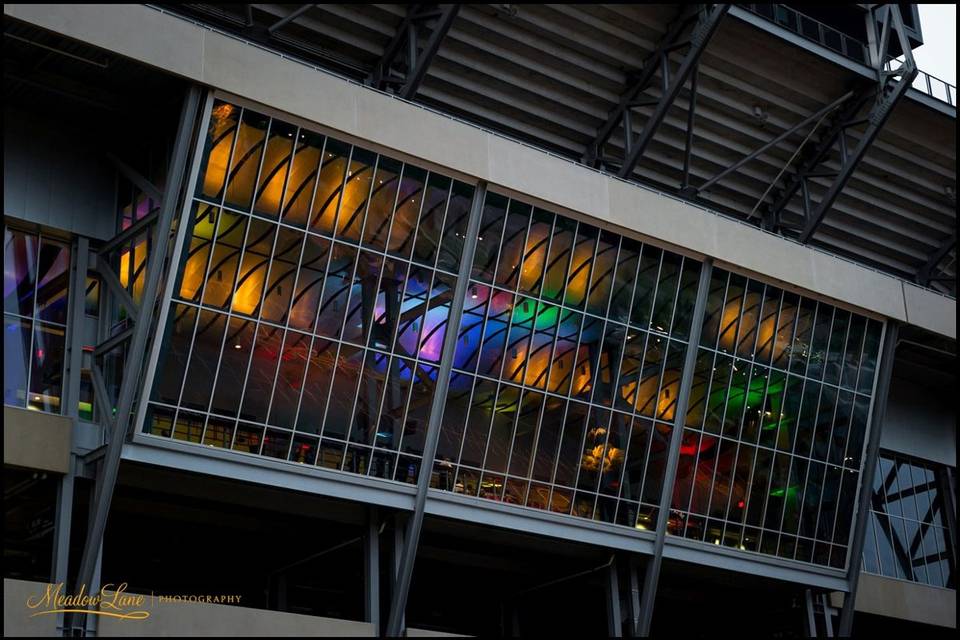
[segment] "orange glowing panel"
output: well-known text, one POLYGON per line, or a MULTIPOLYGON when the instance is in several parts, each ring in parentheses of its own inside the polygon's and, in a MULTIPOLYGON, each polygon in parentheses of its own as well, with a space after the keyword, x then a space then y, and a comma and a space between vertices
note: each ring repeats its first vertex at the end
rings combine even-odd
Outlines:
POLYGON ((283 205, 283 219, 286 223, 302 227, 308 223, 309 208, 314 189, 321 152, 322 139, 316 139, 312 133, 305 141, 312 144, 302 144, 296 151, 289 175, 283 205))
POLYGON ((654 411, 656 407, 656 418, 667 421, 672 421, 675 415, 676 405, 680 381, 680 371, 673 369, 664 370, 662 385, 658 374, 653 374, 641 380, 638 387, 636 382, 621 386, 622 397, 634 406, 640 414, 649 417, 654 417, 654 411))
POLYGON ((274 218, 278 217, 284 187, 290 162, 293 145, 293 138, 296 134, 296 129, 288 125, 283 125, 275 121, 263 160, 254 208, 255 212, 274 218))
POLYGON ((332 235, 338 206, 343 185, 344 175, 348 160, 339 153, 349 153, 349 148, 338 148, 338 143, 330 142, 328 146, 328 150, 323 158, 311 215, 310 226, 315 230, 321 233, 332 235))
POLYGON ((360 237, 367 200, 370 194, 373 171, 372 165, 354 159, 350 165, 337 220, 337 235, 358 242, 360 237))
POLYGON ((212 111, 207 143, 210 149, 203 181, 203 195, 213 198, 218 196, 223 186, 239 113, 239 109, 229 104, 221 103, 216 105, 212 111))
POLYGON ((546 258, 550 232, 550 225, 536 220, 531 225, 524 250, 522 266, 520 277, 520 290, 535 293, 542 275, 546 258))
POLYGON ((244 113, 239 129, 231 163, 229 178, 225 200, 227 204, 246 210, 249 206, 252 197, 269 119, 249 111, 244 113))
POLYGON ((586 238, 578 235, 578 242, 574 249, 574 253, 570 267, 570 272, 564 292, 564 303, 576 307, 583 303, 589 281, 590 266, 592 261, 595 242, 593 238, 586 238))

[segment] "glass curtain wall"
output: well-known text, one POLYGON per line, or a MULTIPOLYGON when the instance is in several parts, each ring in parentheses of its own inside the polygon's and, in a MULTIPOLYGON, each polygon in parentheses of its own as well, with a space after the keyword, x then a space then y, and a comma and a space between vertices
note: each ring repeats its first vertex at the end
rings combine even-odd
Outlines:
POLYGON ((863 571, 940 587, 956 588, 956 562, 953 542, 943 513, 946 490, 951 481, 946 467, 882 452, 874 476, 873 491, 863 551, 863 571))
POLYGON ((701 263, 491 192, 487 194, 458 337, 435 466, 434 486, 457 493, 644 529, 654 527, 701 263))
POLYGON ((144 430, 161 437, 405 482, 416 481, 473 191, 471 185, 219 100, 213 107, 195 196, 186 220, 187 228, 144 430))
MULTIPOLYGON (((143 430, 156 436, 405 482, 416 482, 473 193, 471 185, 219 100, 213 107, 194 199, 182 222, 187 228, 143 430)), ((702 262, 491 192, 486 193, 454 354, 431 485, 435 489, 641 529, 655 526, 702 262)), ((882 323, 724 270, 714 268, 692 382, 669 521, 669 533, 690 539, 835 567, 844 566, 882 330, 882 323)))
POLYGON ((880 322, 720 269, 714 268, 685 423, 668 530, 671 535, 839 568, 845 565, 882 329, 880 322))
POLYGON ((65 336, 67 325, 70 270, 70 249, 68 245, 41 235, 22 231, 4 226, 4 405, 61 414, 65 357, 65 336))

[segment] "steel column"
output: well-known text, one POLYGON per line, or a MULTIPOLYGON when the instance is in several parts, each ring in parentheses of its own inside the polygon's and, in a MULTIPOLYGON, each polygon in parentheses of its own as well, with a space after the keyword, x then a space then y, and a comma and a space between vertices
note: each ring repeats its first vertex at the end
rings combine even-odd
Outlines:
POLYGON ((443 39, 449 30, 460 8, 460 4, 452 4, 443 6, 442 14, 433 28, 424 50, 416 54, 416 59, 408 70, 406 81, 400 90, 399 95, 406 99, 411 99, 416 93, 443 39))
POLYGON ((638 625, 640 617, 640 586, 638 576, 638 569, 635 558, 631 557, 628 562, 630 598, 629 600, 630 618, 629 632, 631 637, 637 637, 638 625))
POLYGON ((617 568, 617 559, 613 560, 607 569, 606 591, 607 595, 608 637, 622 637, 621 610, 619 592, 619 578, 617 568))
POLYGON ((136 316, 136 327, 124 367, 124 375, 108 449, 98 476, 98 489, 80 565, 77 586, 86 585, 91 589, 102 542, 120 462, 121 451, 130 421, 132 405, 151 328, 151 318, 159 291, 160 279, 172 222, 178 209, 188 161, 200 109, 202 92, 198 86, 191 86, 186 92, 168 172, 168 179, 147 265, 142 304, 136 316))
POLYGON ((380 633, 380 598, 379 579, 380 575, 379 548, 379 535, 380 531, 379 514, 375 506, 368 509, 368 517, 364 540, 364 598, 365 620, 373 625, 376 634, 380 633))
POLYGON ((414 512, 411 516, 407 528, 404 550, 391 603, 388 626, 386 631, 388 636, 399 636, 402 630, 402 617, 405 609, 424 513, 424 509, 433 469, 433 463, 439 439, 441 414, 446 403, 447 392, 464 304, 479 230, 483 205, 486 193, 486 183, 481 181, 475 189, 466 234, 466 239, 460 259, 457 284, 450 305, 442 351, 442 356, 431 406, 430 416, 426 432, 422 462, 418 478, 414 512))
POLYGON ((894 361, 899 326, 896 321, 888 320, 884 336, 870 422, 868 443, 864 459, 852 541, 849 547, 847 577, 849 588, 845 596, 840 618, 838 635, 844 637, 851 636, 855 603, 862 562, 861 560, 873 488, 873 479, 879 453, 881 437, 894 361))
POLYGON ((675 419, 670 439, 668 459, 665 467, 663 485, 659 507, 653 556, 647 562, 643 589, 641 594, 640 617, 637 627, 637 635, 643 637, 649 636, 668 522, 686 415, 692 387, 698 347, 704 318, 712 271, 712 259, 705 258, 702 265, 695 304, 692 316, 691 330, 685 356, 681 383, 675 411, 675 419))

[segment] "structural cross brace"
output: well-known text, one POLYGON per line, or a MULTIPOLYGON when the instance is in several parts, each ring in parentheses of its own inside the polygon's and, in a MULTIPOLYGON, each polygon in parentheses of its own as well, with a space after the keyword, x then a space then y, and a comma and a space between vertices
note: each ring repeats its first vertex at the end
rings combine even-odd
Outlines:
POLYGON ((797 167, 774 189, 772 201, 764 207, 763 227, 778 232, 782 226, 782 214, 799 190, 804 220, 799 231, 799 239, 803 244, 809 241, 844 188, 887 120, 897 102, 906 94, 918 72, 901 17, 899 6, 895 5, 873 5, 867 13, 867 28, 871 63, 876 73, 876 82, 853 90, 853 94, 836 112, 816 144, 803 154, 797 167), (825 190, 816 202, 811 197, 811 180, 828 180, 825 190), (895 33, 902 52, 902 60, 896 60, 891 53, 891 32, 895 33), (865 126, 850 149, 850 129, 865 126), (838 161, 833 167, 827 166, 836 148, 838 161), (868 111, 862 115, 863 109, 869 105, 868 111))
POLYGON ((381 90, 394 90, 397 95, 410 100, 417 92, 434 57, 460 9, 460 4, 410 4, 406 15, 398 27, 395 35, 384 51, 380 59, 367 79, 367 84, 381 90), (422 48, 419 43, 425 39, 425 43, 422 48))

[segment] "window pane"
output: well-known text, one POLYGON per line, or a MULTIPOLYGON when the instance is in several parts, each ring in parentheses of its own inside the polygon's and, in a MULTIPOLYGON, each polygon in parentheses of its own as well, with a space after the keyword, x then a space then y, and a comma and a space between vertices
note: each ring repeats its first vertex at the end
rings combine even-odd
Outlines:
POLYGON ((36 236, 5 228, 4 269, 4 312, 30 317, 33 316, 34 297, 37 273, 37 264, 39 248, 39 242, 36 236))
POLYGON ((25 407, 30 360, 32 332, 32 321, 9 316, 5 316, 4 349, 4 403, 13 406, 25 407))
POLYGON ((30 383, 27 406, 37 410, 59 413, 61 408, 61 395, 63 380, 65 341, 65 330, 61 327, 39 323, 34 325, 34 333, 31 362, 30 383))
POLYGON ((37 292, 37 312, 40 320, 62 324, 67 323, 69 276, 70 278, 70 252, 69 247, 42 239, 40 247, 37 292))

